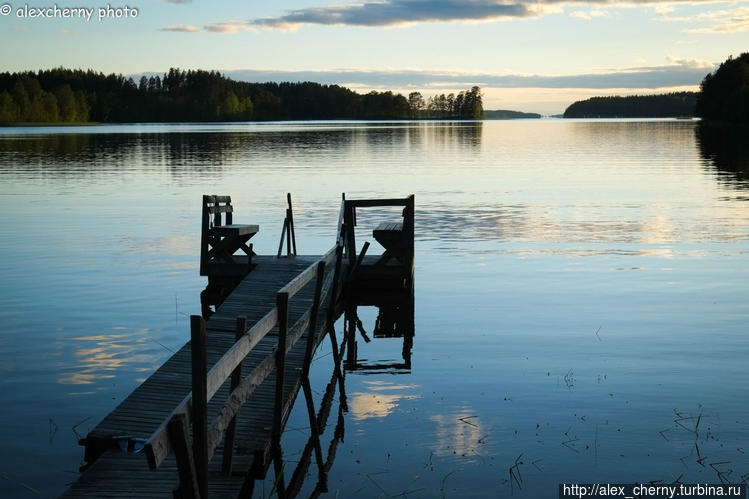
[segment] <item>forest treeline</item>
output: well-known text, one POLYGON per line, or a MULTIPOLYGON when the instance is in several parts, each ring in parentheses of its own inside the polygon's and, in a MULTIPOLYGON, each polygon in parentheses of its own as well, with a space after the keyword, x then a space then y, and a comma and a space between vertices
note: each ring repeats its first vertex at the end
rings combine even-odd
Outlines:
POLYGON ((701 90, 696 102, 696 114, 707 122, 715 122, 737 124, 749 124, 749 53, 743 53, 737 58, 730 57, 720 65, 716 71, 706 75, 701 84, 701 90))
POLYGON ((597 97, 575 102, 566 109, 563 118, 640 118, 691 117, 695 115, 695 107, 697 99, 697 92, 678 92, 673 93, 654 95, 648 95, 597 97))
POLYGON ((474 85, 470 90, 460 92, 456 95, 452 93, 436 95, 425 100, 420 92, 411 92, 408 97, 409 113, 409 118, 414 119, 485 119, 481 88, 474 85))
POLYGON ((509 110, 484 110, 485 119, 507 120, 514 119, 539 119, 542 117, 541 114, 535 113, 531 113, 509 110))
POLYGON ((470 119, 484 117, 479 86, 455 95, 430 97, 426 101, 417 91, 408 97, 390 91, 360 94, 344 87, 311 82, 257 83, 234 81, 214 71, 171 69, 162 76, 143 76, 137 81, 119 74, 106 75, 100 72, 58 68, 36 72, 0 73, 0 124, 35 123, 238 121, 256 120, 369 119, 448 118, 455 119, 470 119))
POLYGON ((567 108, 563 118, 589 118, 686 117, 697 116, 702 118, 703 123, 718 124, 749 124, 749 51, 736 58, 730 56, 713 72, 707 74, 702 81, 699 92, 682 92, 657 95, 622 97, 598 97, 576 102, 567 108))

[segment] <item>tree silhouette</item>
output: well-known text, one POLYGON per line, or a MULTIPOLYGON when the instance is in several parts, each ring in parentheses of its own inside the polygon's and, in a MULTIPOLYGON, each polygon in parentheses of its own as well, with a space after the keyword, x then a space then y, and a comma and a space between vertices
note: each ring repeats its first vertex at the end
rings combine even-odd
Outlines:
POLYGON ((724 61, 715 72, 707 74, 701 84, 701 90, 697 97, 696 112, 704 121, 715 122, 740 123, 749 124, 749 53, 743 53, 735 59, 731 57, 724 61))
POLYGON ((689 117, 694 116, 696 97, 696 92, 679 92, 658 95, 595 97, 582 101, 575 102, 564 111, 564 118, 635 118, 689 117))
POLYGON ((412 92, 408 98, 390 91, 361 94, 337 85, 324 85, 312 82, 254 83, 234 81, 215 71, 169 69, 164 75, 141 76, 137 82, 120 74, 105 74, 91 71, 56 68, 36 72, 0 73, 0 124, 67 122, 152 122, 347 119, 403 119, 428 118, 451 119, 478 119, 483 117, 480 88, 474 87, 457 95, 441 95, 429 99, 428 104, 419 92, 412 92))

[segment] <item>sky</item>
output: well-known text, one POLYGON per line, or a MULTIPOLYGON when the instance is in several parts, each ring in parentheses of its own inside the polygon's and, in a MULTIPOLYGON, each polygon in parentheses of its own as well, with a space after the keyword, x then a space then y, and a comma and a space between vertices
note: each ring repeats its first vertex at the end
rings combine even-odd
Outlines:
POLYGON ((87 1, 0 0, 0 71, 20 71, 67 67, 138 76, 143 73, 165 73, 169 68, 217 70, 235 79, 251 81, 312 81, 346 86, 360 92, 391 90, 405 94, 418 90, 426 97, 480 86, 484 93, 484 109, 508 109, 549 114, 562 113, 571 102, 598 95, 625 95, 698 89, 701 79, 727 58, 749 51, 749 1, 686 0, 682 1, 634 0, 628 2, 544 0, 311 0, 282 1, 130 0, 124 3, 87 1))

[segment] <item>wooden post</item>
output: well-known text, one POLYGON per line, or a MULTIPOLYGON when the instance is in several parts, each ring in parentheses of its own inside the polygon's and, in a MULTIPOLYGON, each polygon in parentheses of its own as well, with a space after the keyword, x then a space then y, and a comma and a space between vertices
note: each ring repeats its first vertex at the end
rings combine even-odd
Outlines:
POLYGON ((319 437, 320 429, 317 423, 314 407, 314 403, 309 378, 309 372, 316 339, 317 318, 320 302, 322 285, 324 277, 326 263, 322 261, 317 264, 317 272, 314 298, 310 315, 310 322, 302 375, 302 384, 307 407, 311 431, 311 436, 314 447, 318 469, 318 478, 321 483, 326 483, 326 476, 324 470, 324 465, 319 437))
POLYGON ((255 477, 251 472, 246 475, 239 493, 237 497, 244 499, 251 499, 253 495, 255 481, 255 477))
POLYGON ((218 197, 217 195, 213 195, 214 201, 213 205, 214 207, 214 227, 221 226, 221 211, 217 208, 219 208, 219 203, 217 199, 218 197))
POLYGON ((346 230, 345 241, 346 247, 346 251, 350 265, 353 266, 356 260, 355 239, 355 224, 353 211, 355 206, 348 201, 344 201, 344 222, 346 230))
POLYGON ((297 256, 297 252, 295 236, 295 231, 293 217, 293 212, 291 198, 291 194, 287 192, 288 210, 288 215, 290 230, 291 238, 293 249, 293 254, 297 256))
POLYGON ((206 347, 206 327, 205 322, 201 316, 193 315, 191 319, 192 384, 193 428, 193 452, 197 479, 199 487, 199 494, 201 498, 207 498, 207 479, 208 459, 207 436, 207 370, 206 347))
POLYGON ((410 246, 410 250, 408 255, 409 259, 409 265, 411 268, 411 273, 413 273, 414 252, 415 240, 414 214, 415 206, 414 194, 407 197, 406 214, 406 220, 403 220, 407 223, 408 231, 404 236, 408 237, 408 242, 410 246))
POLYGON ((280 258, 283 246, 284 238, 286 234, 288 222, 287 219, 284 219, 281 237, 280 239, 279 246, 277 254, 277 258, 280 258))
POLYGON ((336 259, 333 277, 333 280, 327 314, 327 323, 325 327, 332 328, 333 324, 335 308, 337 304, 338 294, 340 287, 340 280, 343 255, 343 246, 338 246, 336 249, 336 259))
POLYGON ((320 305, 321 293, 326 265, 325 261, 319 261, 316 270, 316 279, 314 295, 310 316, 308 339, 306 346, 303 368, 303 376, 307 378, 309 371, 312 357, 316 340, 317 320, 320 305))
POLYGON ((197 481, 195 465, 192 449, 190 445, 186 418, 184 414, 177 414, 168 422, 168 430, 170 442, 174 450, 177 463, 180 484, 179 487, 179 496, 184 499, 200 499, 198 481, 197 481))
MULTIPOLYGON (((224 450, 222 462, 222 474, 225 476, 231 476, 233 450, 235 438, 236 426, 236 415, 228 425, 226 432, 224 446, 224 450)), ((235 342, 240 340, 244 335, 247 329, 247 319, 243 316, 239 316, 236 320, 235 342)), ((242 366, 240 362, 231 375, 230 393, 234 391, 240 383, 242 366)))
POLYGON ((200 269, 200 275, 207 275, 207 268, 208 259, 207 255, 208 251, 208 233, 210 226, 210 217, 208 205, 211 201, 211 196, 203 195, 203 199, 201 225, 201 246, 200 269))
POLYGON ((225 206, 227 207, 227 210, 225 213, 224 220, 224 225, 231 225, 233 222, 233 215, 232 211, 228 209, 231 205, 231 198, 230 196, 226 196, 225 206))
POLYGON ((282 417, 284 394, 285 359, 286 351, 286 340, 288 324, 288 307, 289 295, 285 292, 278 292, 277 297, 278 321, 278 345, 276 353, 276 387, 273 424, 272 433, 272 437, 280 441, 281 433, 282 417))
POLYGON ((276 489, 278 497, 282 499, 286 497, 283 473, 282 453, 280 448, 281 430, 283 417, 285 365, 286 345, 286 340, 288 325, 288 308, 289 294, 285 292, 278 292, 277 297, 278 321, 278 344, 276 354, 276 387, 272 433, 272 450, 275 474, 276 478, 276 489))
POLYGON ((353 266, 350 266, 346 281, 348 284, 354 280, 356 272, 361 264, 370 246, 369 241, 365 242, 361 251, 353 266))
POLYGON ((274 488, 275 486, 276 492, 279 499, 285 499, 286 495, 286 490, 284 478, 284 467, 281 448, 279 439, 275 439, 272 445, 272 457, 274 466, 275 480, 274 488))
POLYGON ((286 227, 286 239, 287 253, 287 257, 292 254, 291 241, 291 229, 290 218, 291 214, 288 208, 286 211, 286 217, 285 221, 286 227))
POLYGON ((357 357, 356 346, 356 314, 351 305, 349 305, 345 313, 344 326, 348 345, 347 358, 347 362, 349 370, 356 370, 357 357))

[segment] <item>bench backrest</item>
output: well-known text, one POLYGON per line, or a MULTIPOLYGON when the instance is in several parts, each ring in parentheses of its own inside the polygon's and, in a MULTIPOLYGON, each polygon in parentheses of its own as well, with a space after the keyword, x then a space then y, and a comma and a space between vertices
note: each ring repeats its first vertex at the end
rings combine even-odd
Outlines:
POLYGON ((211 235, 211 231, 214 227, 232 224, 233 209, 230 196, 208 195, 203 195, 202 208, 201 239, 200 275, 207 275, 207 254, 209 250, 209 246, 213 246, 215 236, 211 235))

